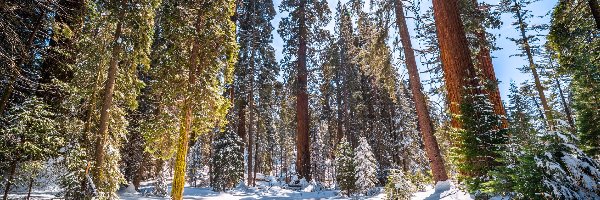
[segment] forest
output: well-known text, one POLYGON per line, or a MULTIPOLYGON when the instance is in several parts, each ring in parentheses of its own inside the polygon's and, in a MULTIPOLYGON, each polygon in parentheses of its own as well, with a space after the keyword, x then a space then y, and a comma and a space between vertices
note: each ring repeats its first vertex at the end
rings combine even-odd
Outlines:
POLYGON ((0 193, 3 199, 174 199, 467 199, 600 199, 600 6, 597 0, 63 0, 1 0, 0 6, 0 193))

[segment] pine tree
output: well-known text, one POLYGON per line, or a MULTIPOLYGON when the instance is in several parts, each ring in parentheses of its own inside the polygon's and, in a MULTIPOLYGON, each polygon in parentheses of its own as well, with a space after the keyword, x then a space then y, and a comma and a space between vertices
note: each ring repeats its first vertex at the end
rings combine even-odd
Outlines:
POLYGON ((377 169, 377 162, 365 137, 361 137, 359 141, 359 145, 356 150, 353 160, 356 164, 356 184, 357 190, 366 195, 370 195, 373 189, 376 185, 378 181, 376 177, 377 169))
POLYGON ((296 130, 297 137, 296 148, 297 153, 296 160, 296 169, 301 178, 310 179, 310 159, 309 110, 308 88, 307 90, 309 70, 308 69, 314 65, 313 49, 310 44, 313 44, 318 38, 321 28, 327 24, 329 11, 327 5, 327 1, 319 0, 286 0, 281 2, 280 9, 281 12, 289 12, 291 16, 282 18, 278 31, 285 43, 283 52, 284 58, 282 62, 282 66, 290 66, 285 70, 288 84, 294 88, 293 90, 296 96, 296 117, 297 121, 296 130))
POLYGON ((351 147, 346 138, 342 138, 339 144, 336 154, 335 162, 336 170, 336 181, 339 187, 342 192, 349 196, 353 194, 356 189, 356 184, 355 186, 357 180, 355 175, 356 171, 356 165, 354 161, 354 153, 351 147))
POLYGON ((35 97, 33 97, 19 106, 11 107, 8 111, 5 119, 9 124, 1 129, 2 134, 0 141, 0 146, 9 148, 2 148, 0 151, 0 158, 2 158, 2 164, 8 163, 9 167, 7 173, 6 183, 4 183, 4 199, 6 199, 9 192, 14 183, 14 178, 16 173, 17 167, 28 162, 42 162, 58 155, 58 149, 64 144, 65 140, 60 133, 56 129, 58 124, 53 118, 54 113, 50 112, 47 105, 35 97))
POLYGON ((599 117, 600 100, 598 97, 600 93, 600 83, 596 78, 600 73, 600 61, 594 58, 594 54, 589 54, 600 46, 599 30, 594 26, 592 15, 587 8, 575 5, 582 5, 584 1, 560 1, 553 11, 550 32, 548 38, 552 47, 556 53, 559 62, 558 71, 563 74, 572 76, 572 81, 570 89, 573 94, 574 109, 576 114, 576 123, 578 135, 581 147, 587 153, 592 156, 598 157, 600 154, 599 144, 600 138, 600 121, 599 117))
POLYGON ((219 192, 228 190, 232 188, 243 179, 244 167, 242 150, 243 146, 243 142, 236 133, 232 131, 225 131, 220 133, 213 144, 214 154, 213 152, 212 164, 214 166, 212 173, 213 178, 211 182, 211 186, 213 190, 219 192))
MULTIPOLYGON (((488 172, 493 170, 502 165, 498 160, 501 156, 500 153, 505 151, 506 137, 506 129, 499 129, 501 121, 499 117, 494 113, 493 107, 486 94, 481 94, 477 95, 469 95, 464 97, 465 99, 461 105, 461 112, 464 117, 461 117, 462 129, 458 131, 456 138, 455 159, 459 175, 459 181, 464 181, 467 187, 470 192, 476 192, 482 188, 481 184, 490 179, 488 172)), ((473 90, 484 90, 483 84, 481 81, 478 87, 466 87, 467 93, 474 94, 473 90)))
POLYGON ((519 30, 520 38, 512 39, 516 44, 520 45, 521 54, 516 54, 520 56, 526 56, 528 61, 528 67, 524 68, 523 71, 531 72, 534 78, 535 87, 537 91, 543 108, 546 122, 551 130, 554 125, 554 118, 552 112, 545 94, 544 95, 545 88, 542 84, 542 81, 538 72, 539 68, 534 59, 534 54, 539 53, 540 51, 539 46, 534 44, 539 39, 532 35, 528 35, 527 31, 538 31, 544 28, 540 26, 533 26, 528 24, 527 20, 532 17, 528 10, 523 8, 532 3, 530 0, 506 0, 500 3, 507 8, 504 8, 512 13, 513 13, 517 21, 512 24, 514 26, 519 30))

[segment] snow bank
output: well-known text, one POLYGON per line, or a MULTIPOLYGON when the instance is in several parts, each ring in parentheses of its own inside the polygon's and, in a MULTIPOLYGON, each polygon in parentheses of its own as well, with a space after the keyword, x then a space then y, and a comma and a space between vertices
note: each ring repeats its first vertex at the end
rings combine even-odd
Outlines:
POLYGON ((442 182, 438 182, 435 187, 429 187, 426 191, 413 194, 412 200, 444 200, 471 200, 475 199, 466 192, 461 190, 455 186, 452 182, 448 181, 444 181, 442 182))

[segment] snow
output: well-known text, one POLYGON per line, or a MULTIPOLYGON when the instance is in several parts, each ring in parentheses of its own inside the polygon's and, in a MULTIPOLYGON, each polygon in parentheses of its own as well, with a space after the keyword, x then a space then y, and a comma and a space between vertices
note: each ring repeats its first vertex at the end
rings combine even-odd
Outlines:
MULTIPOLYGON (((277 183, 271 183, 267 181, 257 181, 257 187, 251 187, 247 186, 242 182, 235 188, 226 192, 215 192, 209 187, 195 188, 197 187, 186 186, 184 192, 184 199, 194 200, 196 199, 219 200, 233 200, 242 199, 246 200, 255 199, 337 199, 346 200, 353 199, 376 200, 386 199, 385 194, 381 192, 371 196, 363 196, 341 197, 339 190, 330 190, 322 188, 312 181, 304 189, 298 190, 293 190, 286 187, 285 184, 277 183)), ((428 186, 425 191, 414 193, 411 200, 471 200, 475 199, 467 193, 461 190, 448 180, 444 182, 438 182, 435 187, 428 186)), ((125 200, 166 200, 171 198, 168 196, 166 197, 152 196, 154 181, 142 182, 137 192, 132 185, 122 188, 118 192, 120 199, 125 200)), ((34 191, 32 194, 33 199, 55 199, 58 192, 40 191, 34 191)), ((19 198, 24 198, 27 194, 21 193, 9 194, 10 199, 19 198)), ((503 200, 499 197, 494 197, 495 200, 503 200)), ((383 188, 377 188, 378 191, 383 191, 383 188)), ((170 192, 170 183, 168 190, 170 192)), ((270 177, 266 177, 268 181, 270 177)))
POLYGON ((413 194, 412 200, 444 200, 473 200, 474 198, 468 193, 461 190, 455 186, 452 182, 448 181, 444 181, 442 182, 438 182, 434 188, 428 187, 426 191, 413 194))

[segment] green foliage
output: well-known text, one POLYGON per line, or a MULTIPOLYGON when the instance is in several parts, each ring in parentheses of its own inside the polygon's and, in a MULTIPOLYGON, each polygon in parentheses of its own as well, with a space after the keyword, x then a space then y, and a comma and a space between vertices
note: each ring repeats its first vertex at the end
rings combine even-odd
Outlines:
POLYGON ((491 179, 487 173, 502 164, 496 160, 501 157, 500 151, 503 151, 506 141, 506 129, 501 129, 499 117, 494 112, 491 104, 485 94, 478 94, 474 92, 482 89, 482 85, 477 88, 467 88, 470 95, 465 96, 461 108, 461 118, 463 126, 461 130, 455 135, 456 139, 455 147, 453 148, 454 156, 454 162, 456 163, 459 174, 458 180, 465 184, 469 192, 476 192, 482 188, 481 184, 491 179))
POLYGON ((243 179, 244 173, 243 141, 233 130, 220 132, 213 145, 214 152, 212 160, 213 170, 212 174, 213 178, 211 184, 212 190, 219 192, 228 190, 234 187, 239 181, 243 179))
POLYGON ((0 157, 3 162, 13 162, 18 163, 26 161, 44 161, 47 159, 58 155, 58 149, 64 145, 65 140, 57 129, 58 124, 55 120, 55 114, 49 111, 49 107, 36 97, 32 97, 19 106, 11 107, 7 115, 4 119, 8 122, 6 126, 1 128, 0 143, 0 157))
POLYGON ((576 112, 576 122, 579 141, 582 148, 585 152, 592 156, 600 156, 600 119, 600 105, 600 78, 600 61, 597 57, 597 53, 600 46, 600 30, 596 29, 594 20, 588 6, 588 2, 583 0, 577 0, 573 1, 560 1, 553 11, 550 32, 548 39, 552 48, 556 51, 560 66, 558 68, 559 73, 572 76, 571 91, 573 95, 574 108, 576 112))
POLYGON ((354 161, 354 153, 351 146, 345 138, 343 138, 338 145, 338 149, 336 153, 335 161, 336 173, 336 180, 338 185, 340 189, 344 194, 349 196, 353 194, 357 188, 356 187, 355 183, 357 179, 355 175, 356 171, 356 165, 354 161))
POLYGON ((419 189, 415 185, 411 183, 410 178, 404 173, 400 170, 390 170, 389 173, 387 183, 385 186, 386 199, 391 200, 401 200, 410 199, 413 193, 419 189))

